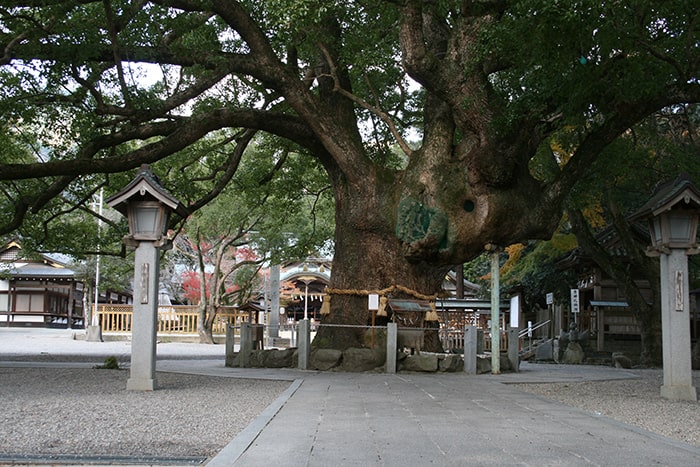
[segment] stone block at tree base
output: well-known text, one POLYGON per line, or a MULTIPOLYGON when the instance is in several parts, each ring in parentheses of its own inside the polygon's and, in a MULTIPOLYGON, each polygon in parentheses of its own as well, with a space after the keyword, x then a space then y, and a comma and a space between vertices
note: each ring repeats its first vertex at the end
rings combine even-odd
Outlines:
POLYGON ((460 354, 444 354, 439 356, 438 361, 438 371, 443 372, 455 372, 464 370, 464 361, 460 354))
POLYGON ((385 363, 385 351, 366 348, 349 348, 344 351, 340 369, 343 371, 356 372, 371 371, 383 366, 385 363))
POLYGON ((478 355, 476 360, 477 374, 491 373, 492 369, 491 360, 490 356, 478 355))
MULTIPOLYGON (((294 366, 294 357, 296 352, 296 348, 280 349, 256 350, 248 351, 248 356, 247 363, 248 367, 259 368, 286 368, 294 366)), ((237 352, 226 356, 225 366, 230 367, 241 367, 241 352, 237 352)))
POLYGON ((343 352, 336 349, 316 349, 311 352, 310 361, 311 368, 316 370, 327 371, 339 365, 343 356, 343 352))
POLYGON ((425 331, 422 329, 399 329, 397 336, 397 347, 400 351, 404 348, 411 349, 412 354, 415 350, 415 353, 420 354, 420 352, 424 347, 424 341, 425 331))
POLYGON ((238 352, 233 352, 235 353, 230 353, 226 355, 225 364, 226 367, 239 367, 240 365, 240 357, 239 359, 240 353, 238 352))
MULTIPOLYGON (((309 369, 321 371, 373 372, 385 371, 386 355, 385 349, 355 348, 350 348, 343 351, 332 349, 315 349, 311 352, 309 369)), ((411 355, 406 352, 397 352, 397 369, 403 371, 432 373, 439 372, 458 372, 464 370, 464 362, 460 354, 424 353, 411 355)), ((252 350, 247 351, 247 367, 262 368, 298 368, 298 348, 284 349, 252 350)), ((491 356, 478 355, 476 359, 477 373, 479 374, 491 372, 491 356)), ((226 354, 226 367, 240 367, 242 359, 242 352, 226 354)), ((511 365, 506 354, 501 354, 501 371, 512 371, 511 365)))
POLYGON ((270 368, 282 368, 291 367, 293 363, 293 356, 296 349, 291 348, 289 349, 274 349, 266 351, 257 351, 261 356, 262 363, 261 367, 270 368))
POLYGON ((438 369, 438 358, 437 354, 429 353, 424 353, 412 355, 401 361, 400 370, 405 371, 428 372, 436 372, 438 369))
MULTIPOLYGON (((491 356, 489 355, 478 355, 476 363, 477 367, 477 374, 489 373, 492 371, 491 356)), ((503 372, 514 371, 513 365, 509 359, 507 354, 500 354, 500 370, 503 372)))

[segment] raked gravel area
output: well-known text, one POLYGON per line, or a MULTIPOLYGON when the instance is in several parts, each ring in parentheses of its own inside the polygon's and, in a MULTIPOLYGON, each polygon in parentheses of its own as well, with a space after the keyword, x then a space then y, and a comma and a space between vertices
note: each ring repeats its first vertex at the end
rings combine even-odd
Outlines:
MULTIPOLYGON (((671 401, 660 397, 660 388, 663 383, 663 371, 659 369, 636 369, 631 372, 639 374, 639 379, 536 384, 518 384, 512 385, 525 391, 600 415, 631 425, 635 426, 700 447, 700 403, 688 401, 671 401)), ((700 371, 693 371, 693 385, 700 389, 700 371)))
POLYGON ((129 372, 124 370, 47 368, 18 368, 0 368, 0 437, 3 441, 0 450, 0 466, 16 455, 61 457, 68 455, 111 458, 138 457, 166 459, 178 457, 180 464, 190 459, 195 465, 218 452, 239 433, 289 386, 291 382, 203 376, 158 372, 158 390, 150 392, 130 391, 125 390, 129 372))

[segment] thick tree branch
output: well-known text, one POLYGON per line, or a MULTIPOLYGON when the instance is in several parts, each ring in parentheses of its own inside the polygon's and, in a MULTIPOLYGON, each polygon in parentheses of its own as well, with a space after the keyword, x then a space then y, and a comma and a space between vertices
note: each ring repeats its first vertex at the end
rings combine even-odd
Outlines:
POLYGON ((123 67, 122 63, 122 59, 119 53, 119 42, 117 34, 117 26, 113 17, 111 4, 111 0, 103 0, 103 2, 108 31, 110 38, 110 43, 113 54, 113 62, 116 68, 119 84, 121 88, 123 97, 127 107, 130 107, 130 92, 125 80, 123 67))
POLYGON ((236 143, 234 150, 230 152, 228 160, 225 166, 225 170, 223 174, 217 181, 210 191, 206 195, 195 201, 188 206, 188 211, 193 212, 202 208, 218 196, 233 177, 237 170, 244 152, 250 142, 256 133, 256 130, 246 130, 236 143))
POLYGON ((14 203, 15 211, 14 215, 10 221, 0 225, 0 235, 4 235, 13 231, 20 227, 26 216, 29 212, 36 213, 46 206, 54 197, 56 197, 64 190, 75 180, 76 176, 67 175, 56 179, 41 192, 37 194, 27 195, 23 196, 14 203))
POLYGON ((429 52, 423 32, 423 14, 418 2, 411 1, 407 3, 403 10, 401 17, 399 38, 400 38, 403 53, 402 60, 404 66, 413 79, 424 85, 429 90, 435 86, 431 84, 439 68, 439 62, 436 57, 429 52))
POLYGON ((14 203, 14 215, 6 223, 0 224, 0 235, 4 235, 13 232, 21 226, 24 219, 29 209, 30 205, 30 201, 23 197, 14 203))
POLYGON ((26 31, 12 38, 4 45, 3 50, 3 54, 0 58, 0 66, 8 64, 11 60, 13 56, 13 50, 15 46, 25 40, 27 36, 26 31))
POLYGON ((323 44, 319 44, 319 46, 325 56, 331 71, 331 76, 334 82, 334 91, 335 91, 378 116, 388 127, 398 144, 404 152, 409 157, 413 154, 413 150, 409 146, 400 133, 390 116, 379 107, 372 105, 360 97, 344 89, 341 85, 337 72, 337 68, 327 49, 323 44))
POLYGON ((653 98, 647 98, 634 103, 617 103, 616 113, 610 114, 603 123, 590 130, 576 150, 574 155, 563 168, 558 179, 547 188, 546 203, 559 202, 571 189, 589 168, 606 146, 616 139, 622 133, 655 111, 674 104, 686 102, 699 102, 700 96, 700 84, 686 84, 669 88, 666 92, 653 98))
POLYGON ((116 173, 135 168, 144 163, 153 163, 170 155, 194 143, 208 133, 224 128, 242 127, 266 131, 291 140, 317 154, 323 154, 324 150, 302 120, 296 117, 260 111, 244 110, 217 109, 207 114, 159 124, 151 124, 98 138, 85 146, 79 153, 77 158, 29 164, 0 164, 0 180, 39 178, 66 175, 74 176, 95 173, 116 173), (93 158, 98 152, 125 142, 157 136, 166 135, 159 140, 152 142, 126 154, 102 158, 93 158))
MULTIPOLYGON (((162 100, 150 108, 146 109, 140 109, 130 105, 122 107, 106 103, 101 93, 93 83, 79 75, 77 69, 73 68, 72 78, 90 93, 97 105, 95 111, 97 115, 104 116, 109 115, 119 117, 125 117, 133 123, 140 123, 159 118, 186 104, 209 90, 229 74, 229 69, 218 69, 197 77, 194 83, 162 100)), ((124 120, 117 119, 116 123, 124 120)))

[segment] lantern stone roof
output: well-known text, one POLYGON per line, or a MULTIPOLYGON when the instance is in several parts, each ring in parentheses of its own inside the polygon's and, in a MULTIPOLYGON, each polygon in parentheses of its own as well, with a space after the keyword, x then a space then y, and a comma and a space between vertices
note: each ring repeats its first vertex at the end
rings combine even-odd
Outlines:
POLYGON ((160 181, 147 164, 143 164, 132 181, 119 192, 107 199, 106 203, 118 211, 125 216, 127 216, 127 205, 130 200, 148 200, 153 199, 163 204, 179 215, 184 218, 188 215, 188 211, 184 205, 164 189, 160 181))
POLYGON ((682 202, 686 204, 686 207, 696 209, 700 208, 700 193, 687 174, 682 174, 673 181, 659 185, 652 196, 647 203, 631 216, 631 220, 636 220, 656 216, 665 211, 682 202))

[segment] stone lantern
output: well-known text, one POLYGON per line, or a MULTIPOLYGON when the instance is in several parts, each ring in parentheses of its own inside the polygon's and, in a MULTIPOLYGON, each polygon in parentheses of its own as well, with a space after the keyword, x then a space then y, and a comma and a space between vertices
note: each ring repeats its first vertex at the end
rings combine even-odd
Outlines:
POLYGON ((697 401, 697 390, 692 385, 688 265, 687 256, 699 253, 697 241, 697 227, 700 210, 700 193, 687 176, 682 175, 673 182, 659 187, 648 202, 631 218, 635 219, 648 218, 652 244, 647 251, 648 256, 660 257, 660 266, 664 381, 661 390, 661 396, 668 399, 697 401))
POLYGON ((119 192, 106 200, 107 204, 127 217, 129 224, 129 234, 122 240, 127 246, 135 248, 133 315, 132 320, 132 344, 130 377, 127 383, 127 390, 154 390, 156 386, 155 370, 160 250, 169 248, 169 241, 166 234, 170 214, 174 212, 183 217, 188 215, 186 208, 163 188, 160 182, 147 165, 142 165, 134 179, 119 192))

